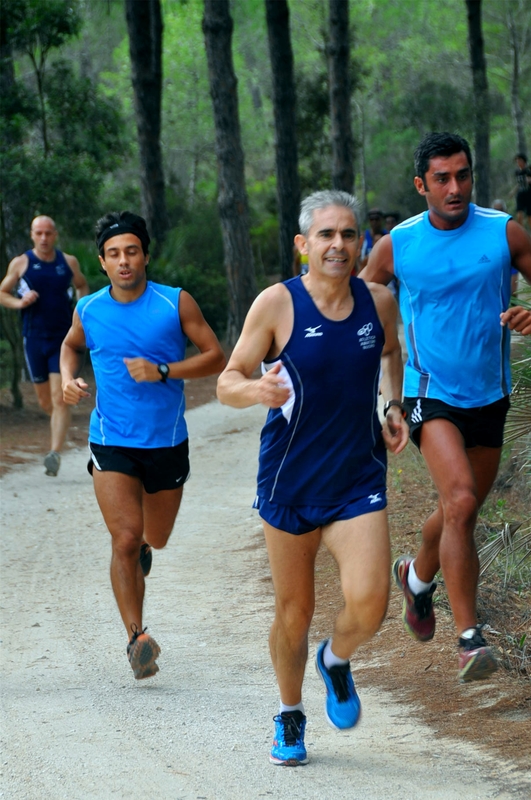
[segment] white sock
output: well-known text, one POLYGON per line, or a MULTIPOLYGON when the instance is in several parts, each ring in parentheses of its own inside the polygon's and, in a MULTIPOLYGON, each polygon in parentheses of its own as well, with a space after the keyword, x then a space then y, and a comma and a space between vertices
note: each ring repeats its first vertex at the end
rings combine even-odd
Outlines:
POLYGON ((334 666, 348 664, 350 660, 340 658, 333 653, 331 645, 331 640, 329 639, 327 643, 323 652, 323 661, 326 668, 329 669, 334 666))
POLYGON ((287 705, 281 702, 280 700, 279 714, 286 712, 301 711, 302 714, 305 714, 304 707, 301 699, 301 702, 295 705, 287 705))
POLYGON ((415 571, 414 562, 412 562, 409 567, 407 582, 410 589, 415 594, 426 592, 430 589, 432 585, 432 581, 428 582, 425 582, 419 579, 415 571))
POLYGON ((460 638, 467 639, 472 639, 475 633, 476 633, 476 629, 477 628, 473 627, 463 631, 460 635, 460 638))

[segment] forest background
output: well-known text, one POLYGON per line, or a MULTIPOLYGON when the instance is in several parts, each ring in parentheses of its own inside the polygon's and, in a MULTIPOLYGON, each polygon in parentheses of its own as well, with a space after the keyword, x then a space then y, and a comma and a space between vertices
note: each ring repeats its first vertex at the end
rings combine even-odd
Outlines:
MULTIPOLYGON (((141 168, 125 2, 119 0, 2 0, 2 102, 0 114, 2 192, 0 261, 3 274, 10 259, 29 247, 29 222, 38 213, 50 214, 56 221, 61 235, 60 247, 77 256, 93 291, 104 285, 92 236, 96 219, 106 211, 128 209, 142 213, 141 168)), ((426 208, 413 186, 413 150, 424 132, 450 129, 475 142, 475 94, 467 35, 467 5, 464 0, 354 0, 348 1, 350 57, 350 113, 354 189, 365 211, 372 206, 399 213, 402 220, 426 208)), ((228 300, 222 237, 217 206, 218 184, 216 138, 202 19, 207 5, 201 0, 162 0, 162 97, 160 138, 168 230, 150 270, 152 278, 189 289, 220 337, 226 333, 228 300)), ((245 172, 254 277, 258 289, 279 278, 279 222, 275 162, 275 127, 271 66, 264 0, 230 0, 233 23, 232 48, 245 172)), ((483 0, 481 4, 490 109, 490 192, 514 209, 514 156, 525 142, 525 131, 531 128, 531 0, 483 0)), ((289 0, 290 31, 293 54, 300 195, 332 185, 332 145, 328 62, 330 33, 328 0, 289 0)), ((10 372, 12 357, 3 329, 0 354, 4 375, 10 372)))

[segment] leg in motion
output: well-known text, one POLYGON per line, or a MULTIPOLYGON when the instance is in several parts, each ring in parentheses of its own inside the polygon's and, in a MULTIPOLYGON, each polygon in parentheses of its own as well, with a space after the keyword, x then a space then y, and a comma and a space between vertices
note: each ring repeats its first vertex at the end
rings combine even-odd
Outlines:
POLYGON ((275 593, 275 618, 272 625, 269 639, 271 656, 280 691, 281 711, 275 718, 275 736, 269 760, 276 765, 295 766, 308 763, 304 743, 304 735, 306 720, 302 705, 302 686, 308 653, 308 633, 314 609, 314 567, 321 536, 320 528, 302 535, 293 535, 277 529, 263 521, 264 530, 275 593))
POLYGON ((361 707, 351 674, 349 659, 355 650, 374 635, 381 625, 387 609, 389 590, 390 547, 386 511, 382 510, 377 512, 334 523, 323 528, 323 541, 338 563, 342 590, 345 604, 336 621, 332 639, 322 642, 316 654, 316 668, 325 685, 327 692, 325 711, 328 722, 335 728, 346 729, 355 726, 360 719, 361 707))

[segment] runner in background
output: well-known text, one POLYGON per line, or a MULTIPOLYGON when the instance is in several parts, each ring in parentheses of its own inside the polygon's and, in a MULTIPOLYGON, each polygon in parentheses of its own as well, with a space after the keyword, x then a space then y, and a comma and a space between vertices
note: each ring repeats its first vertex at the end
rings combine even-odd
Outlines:
POLYGON ((57 477, 60 466, 60 456, 71 420, 71 409, 63 402, 59 365, 61 343, 70 327, 72 318, 71 284, 75 289, 77 300, 89 293, 88 285, 80 269, 78 260, 72 255, 64 253, 55 247, 58 235, 54 220, 47 216, 38 216, 31 223, 30 234, 34 247, 11 261, 6 276, 0 285, 0 306, 21 310, 22 315, 24 352, 29 375, 34 387, 39 404, 50 417, 51 442, 49 451, 44 458, 45 475, 57 477))

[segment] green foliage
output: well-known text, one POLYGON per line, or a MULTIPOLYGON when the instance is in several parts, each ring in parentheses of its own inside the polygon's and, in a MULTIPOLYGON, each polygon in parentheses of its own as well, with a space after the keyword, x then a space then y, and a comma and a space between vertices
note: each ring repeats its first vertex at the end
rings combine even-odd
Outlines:
POLYGON ((7 37, 15 51, 26 53, 36 60, 44 60, 50 50, 61 47, 69 38, 78 34, 82 23, 79 0, 2 0, 2 14, 6 16, 7 37))
POLYGON ((45 213, 53 217, 64 232, 72 236, 85 236, 100 212, 99 199, 102 183, 107 172, 118 165, 126 152, 119 103, 102 96, 93 78, 79 75, 64 59, 58 59, 45 71, 45 62, 51 49, 62 46, 66 40, 79 32, 81 21, 78 4, 61 0, 24 0, 14 3, 8 0, 5 7, 7 44, 15 52, 24 52, 29 56, 33 69, 8 82, 0 108, 0 169, 2 173, 2 203, 6 224, 7 250, 11 256, 21 250, 32 217, 39 213, 45 213))
POLYGON ((218 336, 223 337, 227 324, 228 302, 223 257, 223 249, 221 233, 216 206, 200 205, 186 212, 178 225, 169 232, 161 254, 155 263, 150 263, 149 274, 152 279, 173 286, 180 286, 191 294, 199 305, 206 319, 218 336))

